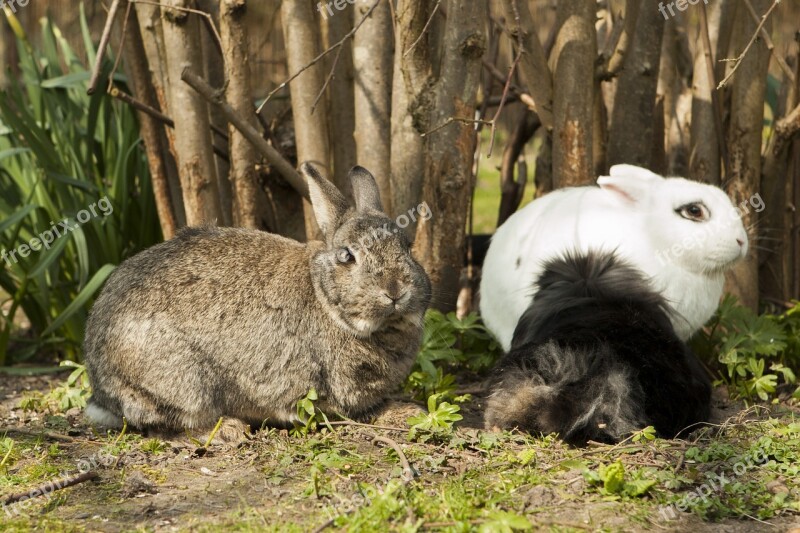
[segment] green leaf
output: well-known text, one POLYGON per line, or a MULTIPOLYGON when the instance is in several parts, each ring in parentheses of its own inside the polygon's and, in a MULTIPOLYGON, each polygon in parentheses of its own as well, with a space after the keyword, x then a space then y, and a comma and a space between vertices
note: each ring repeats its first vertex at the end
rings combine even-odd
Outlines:
POLYGON ((114 265, 106 265, 101 267, 75 298, 50 325, 42 332, 41 336, 45 337, 51 334, 59 328, 77 312, 82 309, 100 288, 107 278, 115 269, 114 265))

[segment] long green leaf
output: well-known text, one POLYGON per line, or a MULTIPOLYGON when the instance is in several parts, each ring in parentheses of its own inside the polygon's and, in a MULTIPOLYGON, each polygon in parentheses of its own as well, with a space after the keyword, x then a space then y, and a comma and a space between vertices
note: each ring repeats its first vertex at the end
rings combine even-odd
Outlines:
POLYGON ((41 336, 45 337, 57 330, 78 311, 82 309, 100 288, 108 277, 115 269, 115 265, 106 264, 101 267, 83 289, 55 320, 42 332, 41 336))

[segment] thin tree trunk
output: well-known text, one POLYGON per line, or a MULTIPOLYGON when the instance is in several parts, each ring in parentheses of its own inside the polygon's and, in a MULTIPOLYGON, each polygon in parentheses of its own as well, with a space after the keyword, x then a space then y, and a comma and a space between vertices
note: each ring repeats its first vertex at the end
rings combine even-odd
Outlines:
MULTIPOLYGON (((166 65, 163 31, 160 8, 153 4, 147 4, 135 3, 135 10, 141 33, 150 73, 150 77, 158 103, 158 107, 166 115, 170 115, 169 98, 166 91, 169 86, 169 77, 166 65)), ((165 164, 170 195, 176 220, 177 226, 182 227, 186 225, 186 216, 177 164, 173 155, 175 151, 174 142, 174 131, 170 128, 162 128, 159 137, 160 150, 162 159, 165 164)))
MULTIPOLYGON (((220 7, 220 33, 224 58, 226 84, 225 89, 226 101, 255 128, 258 128, 252 101, 248 47, 249 43, 246 21, 247 11, 247 0, 222 0, 220 7)), ((233 125, 229 125, 230 178, 233 195, 233 223, 237 226, 252 228, 262 228, 261 218, 264 208, 261 199, 262 193, 259 189, 256 166, 259 158, 256 149, 233 125)), ((274 228, 276 222, 269 212, 268 226, 274 228)))
MULTIPOLYGON (((474 178, 472 174, 476 136, 474 124, 455 121, 430 133, 426 138, 425 177, 422 197, 431 211, 431 218, 419 220, 416 234, 415 251, 434 284, 432 305, 440 309, 454 309, 459 288, 459 278, 463 257, 466 216, 470 192, 474 178)), ((481 72, 481 59, 485 51, 486 41, 484 33, 487 7, 484 3, 471 0, 448 0, 441 70, 441 74, 433 88, 434 101, 430 110, 428 130, 432 130, 452 118, 473 118, 481 72)))
POLYGON ((654 8, 652 0, 642 0, 631 47, 625 59, 616 93, 625 97, 616 99, 612 114, 608 151, 609 166, 620 163, 629 163, 650 168, 655 139, 654 118, 661 49, 665 20, 659 10, 654 8))
POLYGON ((181 72, 188 66, 203 65, 200 41, 198 16, 169 7, 190 7, 187 0, 170 0, 162 5, 164 43, 169 79, 170 111, 175 124, 175 147, 188 225, 218 224, 223 221, 219 198, 219 191, 213 154, 207 103, 187 85, 181 82, 181 72))
MULTIPOLYGON (((727 189, 734 203, 748 202, 758 192, 761 178, 761 152, 765 94, 770 52, 762 39, 753 43, 734 76, 731 97, 731 121, 728 134, 729 151, 731 162, 731 173, 727 189)), ((740 298, 741 303, 755 310, 758 305, 758 249, 752 243, 747 257, 734 268, 729 278, 731 292, 740 298)), ((756 24, 745 10, 741 9, 738 14, 735 35, 737 56, 744 50, 756 30, 756 24)), ((773 0, 753 0, 753 5, 758 13, 764 14, 773 0)), ((742 219, 746 228, 756 223, 758 215, 751 208, 742 219)), ((764 26, 768 32, 771 25, 769 19, 764 26)), ((751 241, 756 233, 751 229, 751 241)))
MULTIPOLYGON (((171 200, 166 166, 162 151, 166 139, 164 135, 163 126, 147 113, 138 113, 141 134, 145 148, 162 235, 165 240, 171 239, 178 228, 171 200)), ((123 49, 127 74, 136 98, 148 106, 158 109, 159 106, 149 73, 146 54, 136 14, 132 13, 127 22, 126 40, 123 49)))
POLYGON ((554 85, 553 175, 554 188, 590 183, 594 178, 592 141, 595 80, 595 59, 597 55, 596 33, 594 24, 596 15, 596 3, 592 0, 564 0, 558 3, 558 17, 560 28, 551 57, 553 63, 554 85))
MULTIPOLYGON (((330 176, 330 164, 327 105, 324 99, 320 99, 313 114, 312 109, 324 82, 323 63, 318 63, 307 69, 291 83, 291 100, 297 149, 298 163, 311 162, 323 170, 323 175, 330 176)), ((288 72, 294 73, 307 66, 320 52, 320 40, 317 16, 309 0, 284 0, 281 6, 281 19, 287 56, 288 72)), ((304 200, 304 209, 307 239, 312 240, 317 239, 318 229, 310 203, 304 200)), ((343 16, 340 12, 332 16, 343 16)))
MULTIPOLYGON (((346 197, 352 198, 352 188, 348 174, 351 168, 357 163, 354 133, 355 131, 354 73, 352 47, 352 40, 346 40, 340 51, 329 55, 331 59, 328 69, 334 67, 335 58, 338 53, 338 61, 335 65, 336 69, 331 79, 328 91, 330 118, 329 126, 331 139, 335 140, 332 147, 333 167, 333 181, 346 197)), ((324 23, 327 24, 327 39, 324 45, 326 48, 341 40, 353 28, 353 8, 346 12, 326 18, 324 23)))
POLYGON ((548 66, 545 50, 538 38, 535 25, 529 7, 527 0, 503 0, 503 11, 515 45, 522 45, 522 54, 519 64, 519 70, 525 86, 534 99, 535 109, 542 124, 548 129, 552 129, 554 121, 553 112, 553 76, 548 66))
MULTIPOLYGON (((213 85, 222 87, 226 78, 224 60, 220 48, 221 44, 217 42, 215 37, 208 25, 212 24, 219 25, 220 15, 220 0, 197 0, 199 9, 209 14, 212 20, 202 19, 200 31, 205 77, 213 85)), ((230 162, 216 154, 214 160, 218 181, 220 204, 223 218, 221 224, 230 227, 233 223, 233 209, 232 186, 229 175, 230 171, 230 162)), ((210 123, 218 130, 224 131, 228 125, 224 117, 215 106, 209 106, 210 123)), ((225 142, 216 133, 212 133, 212 142, 217 146, 222 146, 225 142)))
POLYGON ((709 77, 715 70, 708 67, 715 64, 714 49, 714 36, 718 41, 721 18, 721 3, 716 3, 707 8, 709 40, 713 49, 709 50, 703 35, 704 28, 700 27, 695 40, 694 63, 692 89, 691 134, 689 176, 695 180, 718 185, 721 180, 721 163, 716 122, 716 112, 714 107, 712 94, 716 89, 716 80, 709 77))
MULTIPOLYGON (((394 61, 391 120, 391 179, 392 205, 398 213, 416 205, 420 201, 424 175, 424 139, 421 135, 428 117, 423 115, 429 112, 424 103, 431 81, 430 28, 423 30, 430 16, 431 4, 428 0, 399 0, 396 9, 397 24, 396 29, 397 46, 394 61)), ((408 229, 409 236, 413 236, 416 229, 416 223, 412 222, 408 229)))
POLYGON ((390 119, 391 107, 393 41, 391 37, 393 30, 389 0, 371 0, 370 2, 357 4, 356 16, 358 20, 367 13, 374 2, 378 2, 371 14, 353 38, 353 50, 355 109, 355 135, 358 163, 371 171, 376 178, 379 186, 384 209, 388 213, 392 213, 392 200, 390 179, 391 137, 390 119))

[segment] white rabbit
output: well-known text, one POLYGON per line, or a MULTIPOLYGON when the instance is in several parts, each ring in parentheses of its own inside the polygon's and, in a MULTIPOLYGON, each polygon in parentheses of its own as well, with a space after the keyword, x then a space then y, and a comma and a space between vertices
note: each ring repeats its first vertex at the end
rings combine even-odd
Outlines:
POLYGON ((672 311, 671 320, 680 339, 685 340, 705 324, 717 308, 722 292, 725 271, 747 254, 748 240, 739 212, 725 193, 717 187, 680 178, 664 178, 645 169, 629 165, 616 165, 611 168, 610 175, 597 179, 599 187, 589 186, 557 190, 533 202, 513 215, 495 232, 483 265, 480 298, 480 309, 485 324, 496 336, 505 350, 509 349, 517 322, 535 295, 534 281, 541 275, 544 263, 570 250, 587 253, 589 249, 612 252, 649 276, 654 289, 665 297, 672 311))

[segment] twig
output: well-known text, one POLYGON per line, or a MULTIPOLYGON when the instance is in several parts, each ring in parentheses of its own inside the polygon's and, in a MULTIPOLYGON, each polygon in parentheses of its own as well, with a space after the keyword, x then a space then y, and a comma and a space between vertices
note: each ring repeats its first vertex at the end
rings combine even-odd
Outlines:
POLYGON ((375 2, 359 21, 353 29, 344 36, 336 43, 318 55, 270 92, 265 99, 256 110, 256 113, 260 113, 263 108, 274 95, 285 87, 305 71, 313 66, 328 54, 335 49, 341 48, 346 41, 351 38, 369 17, 380 2, 382 0, 376 0, 375 2))
POLYGON ((42 485, 32 490, 22 493, 15 494, 7 497, 3 502, 3 506, 7 506, 25 499, 26 500, 32 498, 49 494, 55 491, 70 487, 98 477, 97 471, 88 471, 75 476, 52 482, 42 485))
POLYGON ((327 76, 311 107, 311 114, 313 115, 316 109, 317 104, 335 75, 335 71, 339 61, 342 52, 345 47, 339 47, 332 63, 330 71, 327 76))
POLYGON ((113 78, 118 68, 123 54, 122 52, 124 45, 127 29, 128 22, 132 5, 133 4, 127 3, 126 6, 126 12, 124 17, 118 53, 111 71, 108 77, 108 85, 106 90, 109 91, 113 86, 113 78))
POLYGON ((51 440, 55 440, 63 442, 73 442, 77 439, 64 435, 45 431, 38 431, 21 428, 0 428, 0 434, 10 433, 14 433, 22 435, 38 437, 43 437, 51 440))
MULTIPOLYGON (((791 69, 782 57, 776 52, 774 44, 768 32, 761 26, 760 33, 765 43, 781 69, 789 80, 794 84, 795 76, 791 69)), ((744 3, 753 20, 757 23, 759 22, 759 18, 750 0, 744 0, 744 3)))
POLYGON ((470 124, 479 124, 490 125, 493 123, 490 121, 479 119, 474 119, 458 117, 449 117, 446 121, 432 129, 426 132, 420 134, 421 137, 425 137, 439 130, 444 128, 450 124, 454 122, 458 122, 470 124))
POLYGON ((104 57, 110 38, 114 20, 120 4, 120 0, 113 0, 109 9, 108 15, 98 47, 94 64, 92 70, 89 85, 87 90, 87 94, 92 95, 96 90, 104 57))
POLYGON ((726 59, 723 61, 735 61, 734 65, 730 72, 720 83, 717 88, 718 90, 723 88, 734 74, 740 65, 743 59, 749 51, 752 46, 760 35, 760 33, 769 17, 775 9, 780 3, 781 0, 775 0, 774 2, 762 17, 753 35, 745 48, 737 58, 733 59, 726 59))
POLYGON ((329 421, 327 425, 336 426, 348 426, 365 427, 375 429, 391 431, 404 432, 408 432, 408 428, 402 428, 396 427, 375 425, 348 420, 343 420, 341 421, 329 421))
POLYGON ((305 181, 294 168, 274 147, 270 145, 252 125, 223 99, 221 91, 214 89, 204 80, 190 71, 188 67, 182 71, 181 79, 196 91, 209 102, 217 106, 229 122, 240 131, 243 135, 267 160, 300 195, 307 199, 309 198, 307 185, 305 181))
POLYGON ((433 8, 429 17, 422 29, 419 36, 417 38, 409 47, 403 54, 403 58, 406 58, 413 50, 421 40, 423 36, 424 36, 441 4, 441 0, 438 0, 433 8))
POLYGON ((512 77, 522 56, 523 47, 520 42, 519 50, 515 59, 510 68, 504 87, 500 102, 494 116, 491 121, 490 142, 487 157, 491 157, 494 145, 497 121, 501 113, 510 88, 512 77))
POLYGON ((214 36, 218 50, 222 50, 221 38, 214 25, 213 20, 210 14, 200 10, 190 8, 175 6, 170 6, 162 4, 158 2, 146 0, 129 0, 129 2, 157 6, 161 8, 172 9, 179 11, 187 12, 201 16, 205 18, 208 26, 214 36))
POLYGON ((403 469, 403 473, 401 477, 405 485, 414 479, 414 471, 411 467, 409 462, 405 454, 398 443, 392 439, 383 436, 371 435, 373 444, 380 442, 390 446, 397 454, 403 469))

